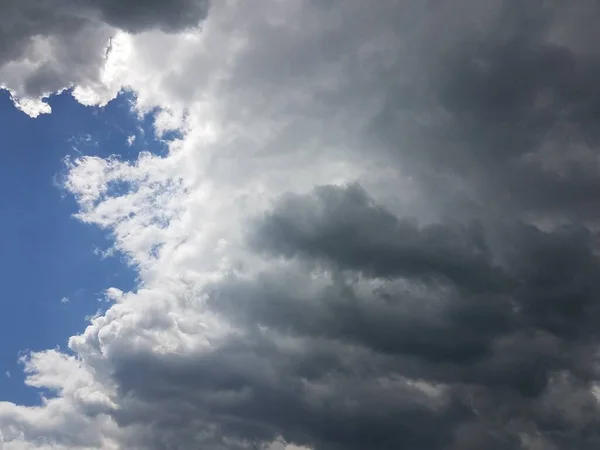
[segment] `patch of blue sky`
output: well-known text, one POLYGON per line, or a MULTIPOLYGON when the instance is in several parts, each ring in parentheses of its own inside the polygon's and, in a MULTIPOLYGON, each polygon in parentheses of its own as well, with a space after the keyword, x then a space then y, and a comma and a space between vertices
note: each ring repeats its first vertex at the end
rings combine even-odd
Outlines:
POLYGON ((68 92, 50 97, 52 113, 33 119, 14 108, 7 92, 0 91, 0 303, 2 310, 0 317, 0 401, 11 401, 21 404, 38 404, 41 391, 24 385, 24 374, 18 356, 24 352, 59 347, 65 350, 69 336, 82 332, 87 324, 86 318, 107 307, 103 293, 109 287, 116 287, 125 291, 134 287, 136 275, 119 254, 108 258, 101 255, 112 246, 109 233, 91 225, 86 225, 72 217, 78 207, 73 198, 60 190, 55 181, 65 171, 64 158, 68 156, 73 159, 85 155, 107 157, 114 155, 123 160, 135 160, 142 150, 164 155, 167 150, 166 140, 178 136, 173 133, 157 138, 153 131, 153 113, 141 119, 131 109, 132 99, 130 94, 122 94, 103 108, 81 106, 68 92))

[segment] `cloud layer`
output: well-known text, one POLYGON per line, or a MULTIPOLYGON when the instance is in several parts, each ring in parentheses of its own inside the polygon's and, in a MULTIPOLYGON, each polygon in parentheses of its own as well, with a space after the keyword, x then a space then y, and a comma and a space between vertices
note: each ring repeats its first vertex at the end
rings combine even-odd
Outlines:
POLYGON ((135 292, 106 291, 114 305, 69 342, 69 352, 36 352, 23 359, 28 384, 55 392, 39 408, 0 403, 0 440, 6 449, 315 449, 552 450, 597 448, 600 438, 598 383, 600 264, 597 247, 598 136, 597 132, 599 55, 594 47, 599 9, 593 1, 574 2, 490 0, 433 1, 383 0, 375 6, 359 0, 309 0, 240 2, 232 0, 212 4, 190 3, 166 11, 163 2, 144 3, 148 13, 108 2, 83 7, 85 20, 98 20, 110 29, 120 28, 102 65, 105 76, 73 92, 87 103, 101 103, 122 88, 133 90, 140 113, 157 108, 156 133, 177 129, 183 137, 171 141, 167 157, 144 154, 134 163, 86 157, 67 163, 66 187, 80 203, 79 219, 113 231, 115 248, 126 255, 141 275, 135 292), (203 19, 201 29, 187 29, 203 19))

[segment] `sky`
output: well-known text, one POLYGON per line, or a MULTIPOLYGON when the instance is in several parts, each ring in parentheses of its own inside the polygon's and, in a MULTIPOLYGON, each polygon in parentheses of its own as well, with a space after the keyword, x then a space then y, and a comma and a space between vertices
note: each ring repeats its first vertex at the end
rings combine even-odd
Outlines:
POLYGON ((59 1, 7 0, 0 18, 0 212, 2 302, 0 356, 0 450, 357 450, 361 449, 452 450, 584 450, 598 448, 600 437, 600 254, 599 250, 600 135, 600 54, 597 48, 600 7, 595 1, 515 0, 285 0, 59 1))
POLYGON ((61 185, 61 180, 66 174, 66 160, 88 155, 107 157, 117 153, 123 160, 135 160, 142 149, 159 154, 165 151, 165 143, 154 138, 150 115, 141 121, 131 107, 132 96, 124 93, 104 108, 83 106, 66 92, 49 99, 55 113, 34 120, 15 108, 7 92, 3 90, 0 102, 0 112, 3 123, 3 148, 0 163, 3 196, 0 201, 3 218, 0 225, 3 238, 0 262, 4 288, 3 304, 7 313, 0 318, 0 326, 10 338, 3 342, 0 356, 3 378, 0 387, 1 399, 37 405, 41 391, 26 387, 19 358, 28 351, 37 351, 56 346, 68 352, 67 339, 85 327, 86 318, 108 308, 104 290, 110 285, 128 290, 133 288, 137 273, 119 253, 109 256, 112 245, 109 232, 80 222, 72 216, 77 212, 77 204, 61 185))

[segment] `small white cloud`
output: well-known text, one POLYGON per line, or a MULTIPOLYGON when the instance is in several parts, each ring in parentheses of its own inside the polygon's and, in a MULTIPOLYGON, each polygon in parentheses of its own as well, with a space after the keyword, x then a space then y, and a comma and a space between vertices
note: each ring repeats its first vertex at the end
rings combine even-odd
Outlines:
POLYGON ((115 256, 116 249, 114 246, 112 246, 105 250, 104 250, 98 247, 94 247, 93 252, 97 257, 98 255, 101 259, 105 259, 111 257, 115 256))
POLYGON ((8 371, 6 371, 5 374, 7 378, 11 378, 11 373, 8 371))
POLYGON ((127 145, 131 147, 134 143, 136 139, 136 136, 134 135, 130 135, 127 139, 127 145))
POLYGON ((113 301, 117 302, 123 297, 124 293, 123 291, 119 289, 114 287, 109 287, 105 292, 105 299, 108 301, 113 301))
POLYGON ((63 304, 65 304, 69 302, 70 301, 69 297, 63 296, 60 301, 63 304))

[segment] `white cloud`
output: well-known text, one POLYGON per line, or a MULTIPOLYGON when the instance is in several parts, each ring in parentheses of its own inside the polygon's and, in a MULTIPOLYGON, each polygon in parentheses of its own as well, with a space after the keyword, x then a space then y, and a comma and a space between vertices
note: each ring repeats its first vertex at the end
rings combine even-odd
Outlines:
POLYGON ((205 0, 179 0, 165 9, 165 2, 113 1, 87 1, 60 0, 52 3, 29 0, 8 0, 3 3, 3 13, 0 19, 0 87, 9 90, 14 98, 16 106, 32 117, 50 112, 50 107, 42 98, 58 91, 76 86, 75 94, 83 104, 104 103, 115 95, 114 87, 106 77, 106 57, 116 49, 111 43, 111 38, 121 32, 138 33, 148 29, 159 29, 170 32, 196 27, 207 13, 208 5, 205 0))
MULTIPOLYGON (((286 294, 303 306, 294 313, 301 316, 348 293, 355 308, 376 303, 375 317, 386 323, 385 289, 416 302, 422 315, 451 296, 442 287, 371 279, 359 273, 349 283, 327 263, 271 257, 248 248, 245 237, 252 220, 273 208, 275 198, 288 191, 309 195, 316 185, 345 185, 356 180, 392 215, 416 217, 426 224, 447 214, 459 217, 467 209, 452 196, 464 187, 459 179, 436 177, 439 166, 449 163, 438 153, 440 162, 428 160, 429 141, 413 141, 415 130, 432 122, 446 124, 450 113, 433 100, 420 71, 430 70, 443 52, 467 36, 483 34, 498 12, 491 2, 459 1, 469 15, 445 5, 429 9, 419 1, 380 1, 376 7, 367 1, 275 0, 214 2, 202 28, 172 33, 180 24, 175 16, 156 27, 125 14, 126 23, 114 16, 115 2, 105 2, 99 7, 100 25, 80 27, 59 38, 55 27, 38 41, 21 45, 37 61, 44 50, 61 69, 55 77, 27 88, 40 69, 21 57, 0 64, 0 76, 33 116, 47 108, 31 99, 74 84, 73 96, 84 104, 105 104, 123 88, 134 92, 139 115, 160 108, 155 124, 158 136, 176 128, 183 136, 171 142, 167 157, 142 153, 135 163, 89 156, 67 161, 66 187, 79 202, 78 219, 112 231, 115 251, 123 252, 140 274, 140 285, 128 293, 108 286, 104 296, 113 302, 106 312, 93 317, 85 331, 69 339, 69 352, 36 351, 23 360, 29 385, 54 392, 39 408, 0 403, 0 441, 6 449, 120 449, 203 448, 212 449, 269 448, 273 450, 348 448, 370 438, 374 423, 393 434, 394 449, 414 437, 425 448, 439 448, 442 435, 450 441, 457 426, 457 440, 483 449, 488 430, 501 421, 491 412, 489 422, 472 424, 477 419, 453 404, 442 384, 411 378, 422 369, 412 358, 397 360, 360 344, 333 339, 325 332, 300 335, 268 323, 242 324, 211 306, 210 288, 231 285, 228 295, 240 294, 242 301, 267 299, 284 312, 286 294), (382 124, 391 96, 403 99, 397 111, 400 137, 390 146, 382 124), (80 71, 72 71, 71 58, 84 48, 80 71), (113 36, 106 60, 102 43, 113 36), (83 48, 71 49, 80 34, 83 48)), ((507 426, 511 432, 535 434, 526 412, 507 426)), ((313 236, 316 212, 300 209, 295 217, 313 236)), ((343 224, 354 218, 336 204, 343 224)), ((430 128, 441 135, 444 143, 446 128, 430 128)), ((325 215, 327 202, 314 207, 325 215)), ((350 308, 335 310, 340 314, 353 314, 350 308)), ((468 402, 479 393, 469 391, 468 402)), ((438 316, 431 313, 431 328, 438 316)))
MULTIPOLYGON (((156 121, 157 132, 180 128, 185 137, 172 143, 167 157, 142 154, 134 164, 88 156, 66 162, 69 170, 66 185, 80 203, 79 219, 112 230, 116 248, 125 253, 140 271, 141 287, 127 294, 111 288, 106 295, 116 301, 104 315, 94 317, 84 334, 72 337, 69 344, 75 358, 52 352, 33 353, 26 366, 29 385, 56 389, 58 396, 37 409, 0 404, 0 415, 11 417, 10 434, 4 433, 5 446, 33 445, 34 437, 46 434, 48 440, 64 446, 79 445, 87 438, 89 446, 135 448, 188 440, 231 448, 244 447, 242 437, 221 435, 212 418, 202 419, 202 408, 223 404, 228 394, 215 392, 180 431, 165 429, 160 439, 144 427, 152 399, 116 395, 114 376, 130 377, 129 361, 144 360, 158 368, 163 364, 156 359, 178 355, 203 359, 229 357, 218 350, 238 333, 235 328, 203 306, 202 286, 221 279, 241 264, 264 264, 243 249, 240 226, 248 217, 266 207, 275 196, 288 189, 308 191, 314 184, 341 183, 362 177, 367 184, 377 184, 379 178, 370 174, 371 162, 362 163, 358 152, 360 127, 366 125, 381 98, 346 104, 346 111, 318 99, 323 95, 339 96, 337 84, 368 83, 368 72, 356 80, 343 78, 357 75, 347 69, 365 64, 366 60, 347 61, 342 55, 362 41, 389 33, 392 21, 357 2, 341 8, 344 15, 359 9, 381 22, 355 35, 347 33, 341 18, 329 26, 330 14, 321 19, 322 9, 299 2, 260 2, 254 5, 231 1, 215 4, 201 32, 166 34, 160 31, 116 35, 100 77, 92 83, 75 89, 74 96, 85 104, 103 104, 123 87, 133 90, 140 112, 163 108, 156 121), (112 186, 118 182, 131 188, 126 195, 113 195, 112 186), (329 48, 328 39, 350 39, 339 49, 329 48), (300 18, 311 30, 289 27, 300 18), (298 60, 310 66, 286 67, 281 65, 298 60), (322 127, 327 116, 327 133, 322 127), (77 440, 70 440, 77 429, 77 440)), ((287 344, 302 354, 302 341, 287 344)))

